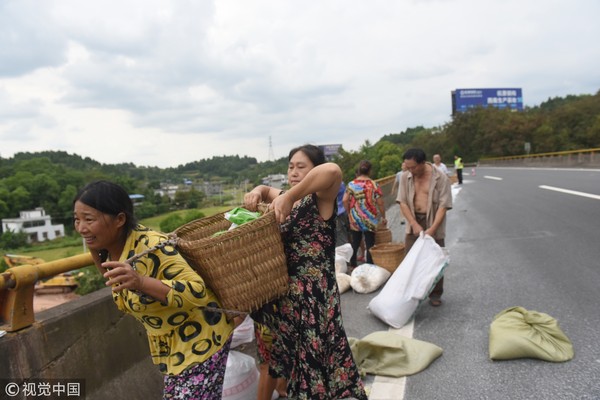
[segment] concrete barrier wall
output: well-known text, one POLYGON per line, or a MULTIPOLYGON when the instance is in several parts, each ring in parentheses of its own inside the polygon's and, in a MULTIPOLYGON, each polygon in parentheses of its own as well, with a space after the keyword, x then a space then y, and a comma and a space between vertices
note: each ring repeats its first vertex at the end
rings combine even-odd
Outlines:
POLYGON ((34 325, 16 332, 8 333, 0 339, 0 377, 16 381, 29 378, 58 379, 85 379, 86 400, 100 400, 122 398, 162 399, 162 377, 150 359, 145 329, 133 317, 125 315, 117 310, 110 296, 110 288, 106 288, 37 314, 34 325))

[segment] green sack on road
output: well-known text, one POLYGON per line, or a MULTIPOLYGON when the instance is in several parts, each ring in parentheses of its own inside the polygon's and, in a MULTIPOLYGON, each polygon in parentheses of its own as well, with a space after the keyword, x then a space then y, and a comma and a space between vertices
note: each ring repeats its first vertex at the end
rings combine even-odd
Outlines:
POLYGON ((571 342, 559 327, 557 320, 547 314, 534 311, 529 311, 522 307, 512 307, 504 310, 496 315, 490 326, 489 337, 489 355, 492 360, 503 360, 523 358, 532 358, 555 362, 563 362, 574 358, 574 351, 571 342))
POLYGON ((401 377, 415 374, 425 369, 442 354, 443 350, 434 344, 402 336, 388 331, 378 331, 370 334, 361 339, 349 338, 353 356, 361 374, 371 374, 395 377, 401 377))

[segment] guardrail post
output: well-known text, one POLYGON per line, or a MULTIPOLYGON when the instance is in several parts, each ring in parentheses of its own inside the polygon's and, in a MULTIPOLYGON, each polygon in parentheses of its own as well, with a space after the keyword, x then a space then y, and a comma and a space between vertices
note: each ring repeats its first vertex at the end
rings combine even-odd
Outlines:
POLYGON ((3 274, 9 286, 13 286, 7 290, 3 290, 0 295, 0 308, 3 322, 7 323, 4 330, 11 331, 15 331, 31 325, 35 321, 34 314, 33 303, 34 285, 38 278, 37 269, 31 265, 24 265, 17 268, 12 268, 3 274))
POLYGON ((35 322, 33 305, 34 283, 18 290, 14 289, 6 290, 0 292, 0 305, 2 317, 2 322, 7 323, 4 325, 0 325, 1 329, 11 332, 30 326, 35 322))
POLYGON ((9 269, 0 275, 0 324, 0 329, 12 332, 32 325, 35 321, 33 305, 33 297, 35 284, 38 280, 90 265, 93 265, 91 254, 87 253, 42 264, 34 265, 24 265, 13 267, 9 269))

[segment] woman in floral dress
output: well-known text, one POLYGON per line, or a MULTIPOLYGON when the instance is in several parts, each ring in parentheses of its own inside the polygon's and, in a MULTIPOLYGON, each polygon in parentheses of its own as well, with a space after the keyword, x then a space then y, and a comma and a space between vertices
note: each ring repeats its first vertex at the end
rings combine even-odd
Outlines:
POLYGON ((266 186, 258 186, 245 196, 244 201, 247 208, 254 210, 259 202, 268 202, 277 219, 282 224, 284 246, 288 262, 289 290, 287 295, 253 314, 253 318, 271 328, 273 337, 269 373, 274 377, 288 377, 287 395, 291 399, 336 399, 355 398, 361 400, 367 399, 359 373, 353 358, 343 325, 339 292, 335 278, 334 258, 335 254, 335 237, 337 206, 336 199, 342 178, 341 170, 335 163, 325 163, 323 152, 317 146, 305 145, 292 150, 289 155, 288 178, 291 189, 285 192, 266 186))

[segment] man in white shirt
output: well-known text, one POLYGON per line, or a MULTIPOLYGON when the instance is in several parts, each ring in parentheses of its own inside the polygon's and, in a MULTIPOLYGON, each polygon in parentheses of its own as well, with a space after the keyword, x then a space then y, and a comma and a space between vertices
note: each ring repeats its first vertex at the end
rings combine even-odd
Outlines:
POLYGON ((434 154, 433 157, 433 162, 435 166, 436 167, 443 173, 447 176, 451 175, 450 174, 445 164, 441 162, 441 156, 438 154, 434 154))

